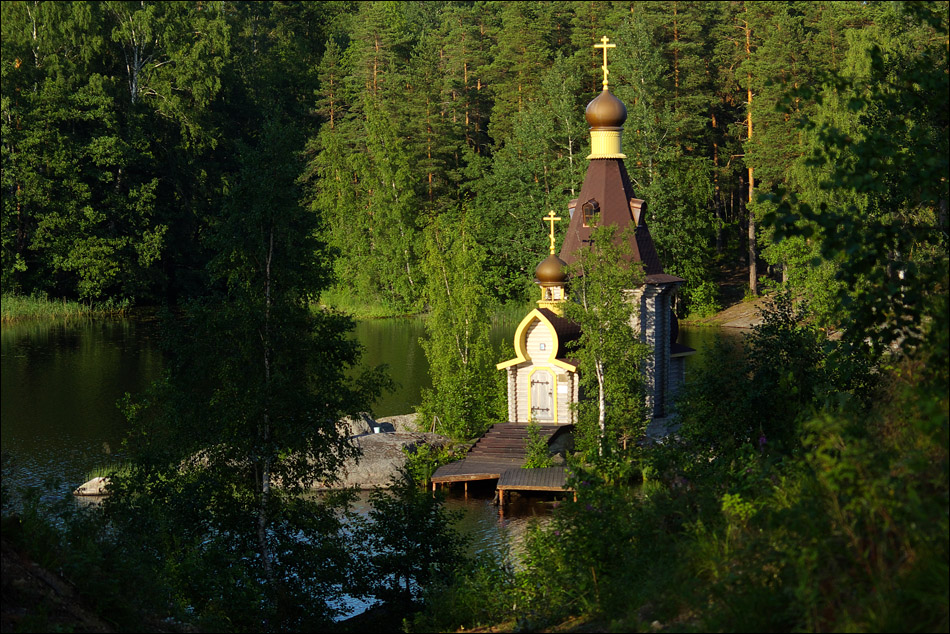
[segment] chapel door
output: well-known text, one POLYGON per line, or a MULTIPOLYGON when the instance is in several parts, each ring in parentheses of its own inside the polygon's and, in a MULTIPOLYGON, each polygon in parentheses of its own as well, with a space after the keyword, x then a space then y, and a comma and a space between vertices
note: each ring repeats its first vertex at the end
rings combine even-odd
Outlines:
POLYGON ((531 415, 533 419, 542 422, 550 422, 554 421, 554 393, 553 395, 554 382, 552 374, 548 371, 544 370, 537 370, 531 376, 531 415))

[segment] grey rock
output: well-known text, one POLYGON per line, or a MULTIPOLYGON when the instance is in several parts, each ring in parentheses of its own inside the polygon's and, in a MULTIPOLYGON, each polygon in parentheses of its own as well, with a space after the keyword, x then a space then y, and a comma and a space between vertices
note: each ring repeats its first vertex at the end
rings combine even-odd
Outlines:
POLYGON ((389 487, 393 477, 398 475, 407 462, 407 456, 404 449, 413 452, 421 445, 429 445, 437 448, 447 446, 452 442, 449 438, 437 434, 417 432, 397 432, 391 433, 382 433, 363 435, 352 440, 360 448, 362 455, 357 459, 347 461, 340 482, 333 486, 366 489, 376 487, 389 487))
POLYGON ((367 412, 362 412, 356 415, 341 420, 347 430, 347 434, 350 438, 372 432, 372 427, 376 422, 367 412))
POLYGON ((572 431, 559 434, 549 445, 549 453, 554 454, 562 454, 572 452, 574 451, 574 435, 572 431))
POLYGON ((100 496, 107 495, 107 488, 109 485, 109 479, 105 477, 97 477, 92 479, 75 489, 73 494, 77 496, 100 496))
MULTIPOLYGON (((376 421, 366 412, 342 420, 352 442, 361 449, 362 455, 345 463, 341 481, 333 486, 369 489, 376 486, 389 487, 392 479, 404 468, 407 458, 404 448, 413 453, 420 445, 428 445, 438 448, 449 446, 453 442, 447 437, 437 434, 414 431, 414 422, 417 418, 416 414, 387 417, 376 421)), ((98 496, 107 495, 108 478, 95 478, 75 489, 74 496, 98 496)), ((198 454, 191 459, 199 463, 206 462, 206 458, 198 454)), ((319 490, 327 486, 317 486, 319 490)))
POLYGON ((419 416, 416 412, 411 414, 399 415, 386 417, 382 417, 377 420, 378 423, 388 423, 392 425, 397 432, 409 432, 424 431, 418 429, 418 420, 419 416))

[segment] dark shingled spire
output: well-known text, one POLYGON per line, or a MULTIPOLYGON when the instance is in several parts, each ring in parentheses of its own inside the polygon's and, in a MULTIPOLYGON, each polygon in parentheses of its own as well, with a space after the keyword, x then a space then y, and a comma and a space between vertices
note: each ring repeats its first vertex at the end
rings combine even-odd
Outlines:
POLYGON ((570 266, 577 258, 577 251, 590 245, 593 226, 584 226, 585 215, 583 208, 586 202, 596 202, 599 208, 596 224, 617 225, 621 232, 633 223, 636 227, 635 235, 630 245, 630 251, 634 261, 642 262, 648 282, 663 282, 682 281, 681 278, 665 274, 645 220, 646 204, 634 196, 627 172, 622 159, 593 159, 590 163, 559 257, 570 266))
MULTIPOLYGON (((559 257, 570 266, 577 258, 578 250, 589 246, 594 225, 616 225, 621 233, 631 224, 637 227, 629 248, 633 260, 643 263, 647 283, 683 282, 682 278, 665 274, 645 220, 646 203, 636 198, 622 158, 592 158, 571 218, 566 236, 559 257), (589 202, 596 211, 596 219, 585 213, 584 208, 589 202)), ((591 104, 602 101, 614 107, 608 109, 613 117, 609 123, 614 123, 623 107, 624 119, 626 113, 622 103, 605 90, 591 104), (621 104, 617 108, 612 101, 621 104)), ((592 125, 592 132, 598 126, 592 125)))

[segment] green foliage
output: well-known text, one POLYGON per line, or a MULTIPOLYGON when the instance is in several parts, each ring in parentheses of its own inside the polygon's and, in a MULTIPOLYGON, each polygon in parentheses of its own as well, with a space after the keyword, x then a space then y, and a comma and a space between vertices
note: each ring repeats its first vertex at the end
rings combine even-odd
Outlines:
MULTIPOLYGON (((622 631, 643 629, 655 621, 703 631, 882 630, 913 622, 923 631, 942 631, 949 622, 945 594, 948 579, 947 468, 948 430, 947 364, 930 364, 946 358, 946 328, 930 332, 937 347, 887 372, 887 388, 868 410, 855 399, 843 406, 827 405, 803 420, 799 453, 788 457, 746 445, 726 460, 711 461, 693 445, 670 442, 644 451, 652 484, 638 491, 606 483, 597 471, 575 470, 571 483, 578 491, 578 502, 565 504, 545 528, 532 528, 525 540, 526 554, 513 573, 496 570, 500 591, 497 596, 466 580, 437 593, 427 617, 444 629, 477 624, 477 616, 490 614, 495 624, 510 619, 531 630, 553 625, 570 616, 590 615, 622 631), (444 606, 460 604, 459 590, 469 589, 462 618, 454 619, 444 606)), ((475 579, 488 578, 485 571, 473 573, 475 579)))
POLYGON ((690 503, 664 490, 652 497, 641 497, 631 488, 606 484, 593 472, 576 471, 570 482, 578 491, 578 503, 564 503, 547 526, 532 525, 524 539, 524 553, 513 570, 496 560, 494 571, 474 570, 471 576, 432 593, 423 617, 416 620, 443 630, 473 626, 489 618, 495 623, 513 620, 519 629, 539 629, 553 625, 570 616, 587 615, 609 619, 615 630, 639 629, 642 620, 667 619, 671 607, 678 609, 688 600, 689 578, 674 564, 683 514, 689 513, 690 503), (447 605, 462 607, 458 615, 446 610, 447 605), (496 582, 495 589, 483 584, 488 578, 496 582))
POLYGON ((755 515, 755 506, 750 502, 744 501, 740 494, 727 494, 722 497, 722 513, 729 519, 744 525, 755 515))
POLYGON ((503 377, 494 367, 495 357, 489 342, 489 305, 484 286, 483 269, 484 254, 471 233, 469 213, 455 220, 443 216, 428 229, 426 236, 426 298, 430 309, 426 324, 428 336, 422 343, 429 363, 433 389, 424 391, 420 413, 422 422, 437 421, 436 430, 458 440, 466 440, 479 436, 492 424, 504 420, 507 413, 503 377))
POLYGON ((527 469, 538 468, 545 468, 553 466, 553 460, 549 450, 547 440, 540 435, 540 427, 536 421, 532 420, 527 427, 527 431, 528 437, 525 444, 525 461, 522 467, 527 469))
POLYGON ((823 412, 804 423, 804 459, 782 468, 747 495, 730 494, 723 498, 723 529, 696 528, 695 547, 702 582, 709 584, 707 626, 714 629, 732 624, 740 613, 748 629, 777 628, 879 630, 913 620, 922 630, 939 631, 949 622, 946 605, 936 590, 948 578, 945 510, 947 506, 946 473, 946 396, 932 391, 935 386, 916 361, 902 366, 886 396, 870 415, 863 411, 823 412))
MULTIPOLYGON (((325 222, 326 240, 337 252, 335 294, 370 313, 401 314, 423 310, 425 232, 433 221, 466 205, 477 217, 470 229, 487 254, 484 278, 491 299, 522 301, 531 294, 530 271, 544 254, 546 228, 536 218, 574 198, 586 163, 584 105, 600 88, 600 52, 591 46, 606 33, 619 47, 610 51, 611 87, 629 108, 624 134, 626 165, 667 271, 685 278, 677 311, 700 314, 713 311, 716 297, 708 285, 718 264, 734 262, 747 243, 747 222, 775 214, 776 206, 749 199, 749 168, 762 195, 785 189, 816 210, 824 203, 862 221, 897 209, 901 228, 940 224, 940 204, 915 206, 916 184, 900 175, 904 165, 919 163, 939 202, 946 123, 941 119, 946 50, 939 47, 942 11, 923 4, 781 3, 646 4, 638 10, 580 3, 249 3, 237 5, 7 2, 3 5, 1 279, 4 292, 153 303, 202 293, 214 247, 205 241, 218 219, 218 201, 240 168, 235 157, 269 116, 287 117, 309 142, 304 200, 325 222), (884 175, 885 193, 862 186, 826 188, 865 146, 877 154, 862 173, 884 175), (821 176, 808 165, 825 152, 821 176), (847 80, 851 87, 841 91, 828 74, 847 80), (869 62, 871 46, 879 47, 881 64, 869 62)), ((800 236, 773 243, 771 226, 758 228, 763 257, 783 280, 808 293, 822 325, 847 323, 838 296, 860 286, 839 278, 835 258, 817 253, 817 241, 800 236)), ((906 249, 920 240, 912 236, 890 255, 926 266, 926 249, 906 249)), ((792 222, 798 232, 824 230, 804 216, 792 222)))
POLYGON ((368 302, 350 288, 346 288, 338 284, 321 293, 319 302, 312 306, 313 311, 328 310, 346 315, 356 320, 379 319, 406 316, 405 311, 390 306, 382 302, 368 302))
POLYGON ((427 444, 421 444, 411 448, 402 449, 407 456, 405 467, 408 477, 418 485, 427 486, 433 473, 441 466, 457 460, 461 457, 446 447, 437 447, 427 444))
MULTIPOLYGON (((362 591, 426 589, 432 630, 512 618, 525 630, 580 612, 599 615, 616 631, 647 629, 653 623, 698 630, 947 630, 947 138, 947 10, 942 3, 656 3, 627 8, 583 3, 4 3, 2 9, 0 283, 6 293, 123 301, 190 298, 169 338, 168 378, 135 408, 131 473, 117 476, 113 503, 55 534, 27 528, 42 552, 96 589, 101 607, 123 628, 141 627, 140 609, 181 616, 208 630, 317 629, 328 627, 338 598, 361 573, 377 575, 362 591), (688 387, 680 406, 682 440, 634 453, 651 477, 641 495, 603 481, 626 482, 636 462, 613 448, 618 437, 640 433, 644 416, 634 374, 641 361, 620 304, 586 312, 586 392, 599 392, 598 406, 580 410, 579 445, 599 457, 600 480, 580 480, 579 504, 566 504, 551 527, 530 532, 524 565, 469 566, 466 579, 440 579, 411 554, 450 562, 453 540, 440 538, 425 552, 425 530, 444 530, 426 495, 406 507, 381 499, 378 514, 393 546, 362 567, 346 537, 344 502, 320 504, 270 489, 267 482, 330 478, 349 451, 335 423, 382 384, 378 374, 347 384, 340 373, 357 359, 343 317, 309 309, 337 275, 359 303, 401 313, 431 305, 433 388, 422 408, 458 437, 472 436, 503 415, 503 394, 484 337, 488 299, 524 299, 546 241, 536 215, 572 199, 583 166, 583 103, 599 89, 600 53, 590 47, 605 32, 621 46, 611 52, 611 86, 627 104, 626 164, 668 271, 688 278, 683 292, 693 314, 714 309, 710 269, 745 252, 748 221, 761 221, 757 247, 809 310, 782 300, 740 351, 719 346, 688 387), (309 167, 294 162, 297 131, 310 142, 309 167), (843 344, 826 341, 826 326, 843 328, 843 344), (388 535, 407 519, 421 532, 388 535), (749 201, 749 176, 764 197, 749 201)), ((611 278, 633 272, 605 266, 603 301, 620 297, 611 278)), ((598 295, 593 273, 575 297, 598 295)))
POLYGON ((845 340, 855 348, 870 347, 874 355, 900 340, 919 341, 924 329, 923 316, 933 290, 945 288, 947 264, 946 235, 948 189, 947 106, 947 49, 935 43, 948 32, 947 17, 930 25, 925 19, 933 16, 920 4, 882 10, 880 25, 856 35, 846 68, 826 76, 823 90, 813 86, 795 88, 786 100, 815 99, 820 106, 816 116, 802 118, 800 128, 814 140, 805 163, 822 194, 784 190, 769 199, 773 210, 765 218, 775 229, 776 240, 812 240, 811 265, 824 264, 833 280, 830 312, 845 325, 845 340), (924 32, 939 37, 921 38, 924 32))
POLYGON ((338 601, 352 584, 352 562, 343 528, 348 519, 338 501, 325 504, 299 494, 317 482, 334 482, 344 461, 355 454, 340 421, 350 413, 364 410, 387 381, 376 369, 349 380, 347 371, 358 363, 359 349, 348 335, 352 322, 339 315, 309 310, 316 293, 329 284, 331 265, 327 245, 318 239, 316 218, 297 203, 295 137, 290 128, 270 120, 255 145, 242 148, 242 170, 233 185, 210 241, 217 251, 210 272, 216 286, 207 298, 190 301, 179 316, 165 315, 166 375, 145 398, 127 407, 132 429, 126 448, 131 464, 129 475, 116 475, 107 508, 117 525, 137 536, 153 535, 169 577, 208 628, 240 629, 267 626, 294 629, 324 627, 339 612, 338 601))
POLYGON ((646 219, 665 270, 686 280, 680 293, 686 310, 694 312, 715 312, 715 289, 709 289, 715 260, 713 256, 714 220, 711 206, 714 190, 714 173, 710 158, 696 155, 697 146, 705 143, 701 130, 705 125, 698 116, 710 98, 702 78, 706 73, 697 67, 702 62, 697 30, 704 21, 694 6, 684 7, 690 16, 670 14, 667 7, 654 6, 648 11, 635 13, 624 20, 618 46, 631 51, 612 64, 611 87, 628 106, 628 115, 624 131, 624 147, 629 159, 625 162, 638 197, 647 200, 646 219), (671 36, 675 39, 666 52, 672 59, 664 60, 664 46, 654 46, 655 39, 671 36), (691 85, 689 92, 677 84, 688 77, 691 85), (676 73, 676 79, 669 76, 671 69, 676 73), (650 26, 653 19, 661 23, 650 26))
MULTIPOLYGON (((489 169, 468 185, 476 196, 473 204, 482 219, 473 229, 487 256, 485 264, 488 289, 503 301, 525 301, 536 291, 531 282, 534 269, 547 254, 547 227, 540 219, 544 210, 565 208, 569 200, 577 195, 582 180, 583 158, 582 149, 587 142, 582 116, 582 105, 578 103, 579 81, 568 60, 558 56, 539 80, 540 94, 537 100, 526 105, 514 118, 511 134, 499 142, 489 169)), ((557 230, 562 236, 568 223, 564 221, 557 230)))
POLYGON ((717 290, 715 284, 710 280, 705 280, 697 284, 693 285, 690 291, 689 302, 689 317, 694 318, 702 318, 709 317, 720 311, 722 307, 717 298, 717 290))
POLYGON ((188 215, 203 207, 199 201, 217 186, 206 155, 221 138, 210 121, 210 106, 221 89, 221 74, 231 46, 223 15, 217 6, 201 7, 193 3, 139 4, 114 2, 88 4, 6 5, 3 10, 3 289, 29 293, 37 290, 84 299, 130 299, 154 296, 180 253, 195 244, 187 229, 197 224, 188 215))
POLYGON ((786 292, 777 294, 771 304, 763 309, 764 320, 738 347, 721 341, 703 353, 707 360, 696 372, 695 380, 688 382, 679 397, 677 407, 681 421, 681 433, 698 454, 730 460, 744 447, 767 448, 768 452, 792 453, 800 447, 800 421, 813 407, 823 405, 827 399, 835 400, 842 393, 854 394, 858 402, 870 396, 872 376, 865 359, 859 355, 837 354, 835 363, 827 362, 827 353, 838 350, 838 345, 824 340, 824 333, 810 321, 807 307, 802 302, 794 308, 790 295, 786 292))
MULTIPOLYGON (((140 548, 130 540, 118 539, 102 509, 94 505, 77 505, 71 493, 61 497, 44 488, 32 487, 24 491, 7 491, 7 475, 17 467, 3 455, 4 503, 2 523, 5 557, 22 555, 44 569, 63 579, 74 590, 68 600, 80 602, 83 608, 122 629, 137 629, 148 618, 183 618, 184 614, 175 603, 172 588, 165 579, 154 575, 156 559, 152 550, 140 548), (16 494, 18 501, 15 509, 7 505, 7 494, 16 494), (137 592, 129 593, 128 588, 135 588, 137 592)), ((24 611, 16 626, 23 628, 35 627, 51 631, 70 631, 77 626, 70 615, 64 615, 61 597, 52 593, 37 595, 28 590, 24 594, 14 593, 4 599, 5 610, 14 606, 24 611)), ((6 567, 4 573, 11 580, 17 578, 6 567)))
POLYGON ((424 609, 415 615, 407 630, 413 632, 425 632, 446 631, 459 628, 472 629, 476 627, 494 626, 509 619, 513 609, 517 607, 518 593, 516 582, 515 564, 511 555, 489 552, 479 554, 465 562, 452 580, 439 580, 427 587, 423 596, 424 609))
POLYGON ((414 482, 407 472, 400 477, 394 477, 389 489, 375 489, 370 498, 371 508, 366 521, 358 525, 357 534, 369 554, 368 569, 363 577, 367 593, 378 598, 399 602, 411 602, 417 599, 430 584, 449 582, 465 561, 463 556, 465 541, 450 525, 454 517, 443 508, 442 500, 414 482))
POLYGON ((641 343, 630 324, 639 303, 630 300, 627 293, 642 284, 642 269, 625 255, 625 245, 629 245, 629 235, 618 233, 614 226, 601 226, 591 234, 596 247, 583 251, 573 267, 571 293, 574 302, 565 303, 565 315, 581 326, 582 335, 576 345, 576 355, 580 363, 581 388, 587 396, 579 405, 575 441, 578 450, 592 456, 600 452, 602 443, 616 444, 624 437, 640 438, 644 429, 646 418, 640 369, 649 352, 647 346, 641 343))

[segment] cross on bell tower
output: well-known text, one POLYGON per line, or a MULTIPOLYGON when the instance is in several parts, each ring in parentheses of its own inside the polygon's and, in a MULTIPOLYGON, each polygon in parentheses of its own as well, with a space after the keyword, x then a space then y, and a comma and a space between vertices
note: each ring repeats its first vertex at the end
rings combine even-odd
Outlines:
POLYGON ((602 36, 600 44, 595 44, 593 48, 599 48, 603 49, 603 64, 602 68, 604 76, 603 81, 603 89, 608 90, 608 75, 609 73, 607 65, 607 48, 616 48, 616 44, 609 44, 609 38, 606 36, 602 36))

